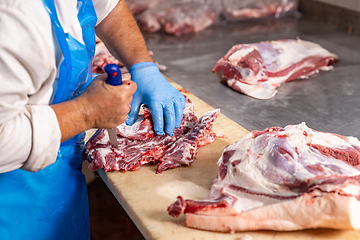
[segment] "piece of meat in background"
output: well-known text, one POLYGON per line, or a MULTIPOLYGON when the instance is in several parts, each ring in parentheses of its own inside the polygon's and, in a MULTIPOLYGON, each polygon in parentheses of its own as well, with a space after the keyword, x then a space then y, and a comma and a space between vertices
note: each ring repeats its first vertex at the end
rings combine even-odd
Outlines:
MULTIPOLYGON (((124 64, 116 59, 109 51, 106 47, 104 43, 99 40, 99 43, 96 44, 95 53, 94 58, 92 64, 92 69, 91 73, 105 73, 104 68, 106 65, 111 63, 119 66, 121 71, 126 77, 126 78, 130 78, 130 74, 128 74, 128 70, 124 65, 124 64)), ((159 68, 159 70, 163 72, 167 70, 167 66, 155 62, 159 68)), ((151 57, 153 57, 153 52, 149 50, 148 52, 151 57)))
POLYGON ((162 1, 163 0, 125 0, 132 14, 135 15, 139 14, 148 9, 154 7, 162 1))
POLYGON ((297 9, 298 1, 296 0, 249 0, 245 1, 231 0, 222 0, 222 8, 220 14, 221 17, 227 21, 233 22, 234 21, 242 21, 251 20, 270 17, 274 18, 278 18, 288 14, 292 14, 297 9))
POLYGON ((196 33, 208 28, 219 23, 224 24, 228 22, 243 21, 249 21, 262 19, 266 21, 270 19, 277 19, 284 16, 293 16, 296 11, 299 0, 249 0, 245 1, 233 0, 154 0, 148 1, 142 0, 138 1, 134 0, 127 0, 128 5, 135 18, 139 24, 140 29, 144 32, 156 32, 160 31, 172 35, 179 36, 196 33))
POLYGON ((212 71, 216 74, 221 81, 236 91, 240 92, 257 99, 268 99, 273 97, 277 92, 276 88, 286 82, 296 79, 302 79, 316 73, 320 70, 329 70, 333 68, 332 66, 338 59, 337 55, 330 52, 318 44, 311 42, 298 39, 297 40, 288 39, 284 40, 260 42, 260 43, 241 44, 233 46, 222 58, 218 60, 212 71))
POLYGON ((177 1, 164 1, 154 7, 147 9, 136 17, 141 30, 145 32, 154 32, 161 31, 173 35, 179 36, 199 32, 216 23, 218 18, 217 13, 207 5, 204 1, 194 0, 187 1, 183 0, 177 1))

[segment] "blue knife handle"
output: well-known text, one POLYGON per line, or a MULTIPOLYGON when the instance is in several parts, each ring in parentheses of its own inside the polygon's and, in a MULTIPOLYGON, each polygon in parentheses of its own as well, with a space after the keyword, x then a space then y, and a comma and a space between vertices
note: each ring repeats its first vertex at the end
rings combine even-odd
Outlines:
POLYGON ((107 77, 106 82, 107 84, 115 86, 123 84, 122 83, 122 76, 121 71, 118 65, 114 64, 107 64, 104 68, 105 72, 108 74, 107 77))

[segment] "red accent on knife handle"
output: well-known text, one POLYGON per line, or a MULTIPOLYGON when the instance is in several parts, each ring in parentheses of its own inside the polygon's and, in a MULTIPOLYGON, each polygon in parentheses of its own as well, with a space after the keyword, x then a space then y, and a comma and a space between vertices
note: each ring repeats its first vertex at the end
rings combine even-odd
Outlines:
POLYGON ((123 84, 122 83, 122 78, 121 71, 118 65, 114 64, 107 64, 104 68, 105 72, 108 74, 107 77, 106 82, 107 84, 115 86, 123 84))

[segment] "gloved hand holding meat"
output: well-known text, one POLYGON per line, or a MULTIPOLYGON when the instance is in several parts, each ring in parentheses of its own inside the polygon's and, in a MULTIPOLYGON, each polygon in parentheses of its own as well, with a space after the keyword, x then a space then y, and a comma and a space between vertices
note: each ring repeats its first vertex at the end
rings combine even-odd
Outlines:
POLYGON ((136 122, 131 126, 127 126, 126 124, 122 124, 117 127, 117 137, 119 148, 112 148, 109 139, 108 132, 102 129, 98 130, 90 139, 87 143, 84 153, 84 157, 90 162, 89 169, 94 171, 98 169, 104 168, 104 171, 122 171, 137 170, 143 165, 149 163, 158 164, 157 173, 160 173, 169 168, 175 168, 184 165, 191 165, 197 154, 198 148, 214 141, 217 136, 212 130, 213 123, 220 113, 219 109, 208 112, 198 119, 194 112, 194 107, 190 99, 186 97, 186 106, 183 112, 180 128, 176 128, 172 136, 156 134, 153 129, 153 122, 148 108, 145 107, 143 115, 140 115, 136 122))
POLYGON ((137 90, 133 97, 133 101, 131 105, 131 111, 126 122, 128 125, 132 125, 136 121, 141 105, 145 104, 151 113, 155 132, 159 135, 164 134, 164 125, 166 134, 173 135, 174 129, 179 127, 182 119, 183 111, 185 104, 184 96, 167 81, 161 74, 155 63, 147 62, 141 62, 132 66, 129 70, 132 79, 137 85, 137 90))

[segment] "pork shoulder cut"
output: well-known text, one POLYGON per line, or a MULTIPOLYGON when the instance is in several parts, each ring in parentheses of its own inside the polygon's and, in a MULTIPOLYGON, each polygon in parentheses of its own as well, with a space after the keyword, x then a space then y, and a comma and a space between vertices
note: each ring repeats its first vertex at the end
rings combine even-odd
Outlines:
POLYGON ((276 88, 285 82, 300 78, 305 78, 321 70, 328 70, 332 69, 332 65, 339 57, 315 43, 298 39, 292 40, 287 40, 271 41, 256 43, 235 45, 217 62, 212 71, 225 83, 230 87, 235 90, 257 99, 268 99, 274 96, 277 92, 276 88))
POLYGON ((274 230, 283 231, 315 228, 360 229, 360 141, 354 137, 347 137, 335 134, 316 131, 302 124, 268 128, 263 131, 253 131, 240 140, 226 147, 218 161, 218 174, 212 185, 208 198, 204 200, 185 200, 180 196, 168 209, 170 216, 177 217, 182 213, 186 213, 186 226, 194 228, 219 232, 262 230, 274 230))
POLYGON ((119 148, 113 148, 110 143, 107 131, 103 129, 98 130, 89 140, 84 151, 84 158, 90 162, 89 169, 94 171, 103 168, 105 172, 114 171, 122 171, 137 170, 143 165, 149 163, 157 164, 157 173, 161 173, 167 169, 174 168, 184 165, 190 166, 197 154, 199 148, 214 141, 218 137, 212 130, 213 123, 220 113, 219 108, 208 112, 198 119, 194 112, 194 107, 192 101, 186 97, 186 105, 183 114, 183 118, 180 127, 175 129, 173 136, 163 135, 157 135, 153 130, 153 126, 150 112, 145 106, 144 110, 144 114, 140 115, 137 120, 132 126, 128 126, 124 123, 117 127, 117 137, 119 148))

